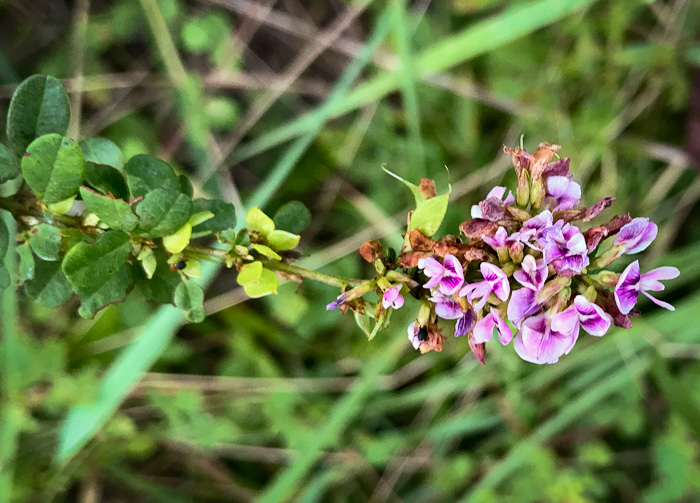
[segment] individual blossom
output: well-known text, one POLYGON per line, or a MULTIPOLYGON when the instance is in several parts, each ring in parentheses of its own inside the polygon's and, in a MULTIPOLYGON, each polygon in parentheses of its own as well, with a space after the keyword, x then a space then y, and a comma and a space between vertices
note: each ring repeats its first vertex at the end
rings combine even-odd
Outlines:
POLYGON ((336 299, 336 300, 330 303, 326 306, 327 311, 335 310, 336 309, 346 302, 346 297, 347 297, 345 293, 341 293, 336 299))
POLYGON ((470 307, 462 316, 456 323, 454 337, 460 337, 467 334, 471 332, 475 325, 476 319, 476 314, 474 310, 470 307))
POLYGON ((519 231, 511 234, 510 238, 515 241, 518 241, 536 250, 540 251, 542 248, 540 241, 547 229, 551 227, 553 223, 553 215, 549 210, 545 210, 524 222, 523 225, 519 231))
POLYGON ((640 274, 640 269, 638 260, 636 260, 628 265, 621 275, 614 289, 614 295, 616 303, 621 313, 626 315, 632 310, 637 301, 638 295, 640 292, 647 297, 654 303, 671 311, 676 310, 673 306, 666 302, 657 299, 650 295, 647 291, 661 291, 665 288, 661 281, 676 278, 680 274, 678 268, 667 266, 654 269, 644 274, 640 274))
POLYGON ((434 257, 423 258, 418 261, 418 266, 430 279, 424 286, 424 288, 437 288, 439 292, 445 295, 451 295, 458 291, 464 282, 464 272, 461 264, 455 256, 448 254, 444 257, 442 265, 434 257))
POLYGON ((478 344, 488 342, 493 336, 494 329, 497 331, 499 340, 503 345, 509 344, 513 338, 513 334, 511 329, 505 321, 501 318, 497 309, 491 308, 489 314, 484 317, 475 325, 473 330, 474 342, 478 344))
POLYGON ((658 233, 658 226, 648 218, 639 217, 634 219, 630 222, 622 227, 614 239, 613 244, 621 248, 621 253, 632 254, 638 253, 646 249, 656 237, 658 233))
POLYGON ((525 361, 538 364, 549 364, 556 363, 562 355, 568 354, 574 346, 578 337, 578 333, 575 329, 568 332, 560 332, 551 328, 552 321, 547 311, 536 316, 530 317, 524 321, 514 340, 514 348, 517 354, 525 361))
POLYGON ((461 297, 467 296, 469 303, 473 305, 475 310, 480 310, 485 305, 490 294, 493 293, 502 301, 506 301, 510 293, 510 286, 507 275, 497 266, 483 261, 480 266, 480 270, 484 280, 476 283, 466 285, 460 290, 459 295, 461 297), (476 305, 472 304, 476 299, 480 299, 476 305))
POLYGON ((513 291, 507 310, 507 317, 515 326, 519 328, 524 320, 529 316, 538 312, 543 305, 536 300, 536 292, 532 289, 524 287, 513 291))
POLYGON ((553 211, 564 210, 573 208, 580 202, 582 193, 580 185, 569 177, 565 176, 551 176, 547 178, 546 186, 547 190, 546 195, 545 202, 549 204, 553 211))
POLYGON ((581 295, 577 295, 574 300, 573 304, 565 310, 553 316, 551 325, 552 329, 560 333, 566 333, 575 332, 578 337, 579 327, 582 327, 585 331, 591 335, 600 337, 606 334, 610 327, 612 322, 610 315, 604 312, 602 308, 581 295))
POLYGON ((400 293, 402 285, 397 285, 386 290, 383 295, 382 302, 383 307, 387 310, 390 306, 394 309, 399 309, 403 306, 404 302, 404 298, 400 293))
POLYGON ((536 292, 542 289, 548 276, 548 268, 543 259, 536 259, 531 255, 526 255, 521 264, 521 269, 515 271, 513 274, 514 279, 526 288, 530 289, 536 292))
POLYGON ((461 308, 452 296, 447 296, 437 291, 428 299, 435 304, 435 312, 439 318, 447 320, 452 320, 460 318, 463 314, 461 308))
POLYGON ((544 260, 546 264, 552 264, 556 272, 563 276, 572 276, 580 273, 584 267, 588 266, 590 262, 587 247, 584 236, 577 227, 569 223, 565 223, 560 219, 557 223, 545 230, 544 235, 540 240, 542 247, 544 260))
POLYGON ((483 218, 494 221, 499 220, 500 215, 496 216, 490 214, 489 208, 500 208, 511 205, 515 202, 515 198, 510 190, 508 196, 503 200, 504 194, 505 196, 506 187, 500 186, 496 186, 488 193, 486 199, 482 201, 477 205, 473 205, 471 208, 471 218, 483 218))
POLYGON ((493 237, 486 235, 482 237, 483 241, 493 248, 495 250, 501 249, 506 247, 509 242, 507 231, 504 227, 500 226, 496 232, 493 237))

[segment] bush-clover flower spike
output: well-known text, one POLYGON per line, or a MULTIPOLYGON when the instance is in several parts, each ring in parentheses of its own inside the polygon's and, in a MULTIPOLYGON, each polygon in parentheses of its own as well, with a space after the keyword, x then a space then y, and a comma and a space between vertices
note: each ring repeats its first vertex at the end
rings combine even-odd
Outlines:
POLYGON ((568 354, 575 345, 578 335, 577 331, 573 330, 566 332, 558 332, 551 327, 552 321, 549 313, 545 312, 527 319, 523 323, 514 340, 514 348, 517 354, 525 361, 538 364, 549 364, 556 363, 562 355, 568 354))
POLYGON ((384 292, 382 300, 382 304, 385 309, 387 309, 390 307, 394 309, 399 309, 403 306, 404 302, 404 298, 400 292, 402 287, 401 285, 397 285, 390 288, 384 292))
POLYGON ((562 333, 568 333, 575 332, 578 338, 579 326, 591 335, 599 337, 605 335, 611 326, 612 320, 610 316, 604 312, 602 308, 586 299, 583 295, 579 295, 575 297, 573 305, 561 312, 553 316, 551 326, 553 330, 562 333))
POLYGON ((484 307, 490 294, 493 293, 502 301, 506 301, 510 294, 510 286, 507 275, 498 266, 483 261, 480 266, 480 270, 484 280, 480 282, 466 285, 459 292, 460 297, 466 296, 469 303, 473 305, 474 309, 478 311, 484 307), (481 298, 476 305, 472 304, 474 300, 481 298))
POLYGON ((633 308, 637 301, 638 295, 640 292, 651 300, 656 304, 669 310, 674 311, 674 307, 668 303, 657 299, 650 295, 647 291, 661 291, 665 288, 661 281, 676 278, 680 274, 678 268, 667 266, 654 269, 644 274, 640 274, 640 269, 638 260, 636 260, 628 265, 621 275, 614 289, 614 295, 617 306, 622 314, 628 314, 633 308))
POLYGON ((551 176, 547 178, 547 190, 545 202, 549 204, 553 211, 569 209, 573 208, 580 202, 582 193, 581 186, 570 177, 564 176, 551 176))
POLYGON ((445 295, 451 295, 457 292, 464 283, 464 271, 462 265, 454 255, 446 254, 441 265, 434 257, 423 258, 419 260, 418 266, 430 279, 424 286, 424 288, 437 288, 439 292, 445 295))
POLYGON ((658 226, 648 218, 643 218, 639 217, 634 219, 630 222, 622 227, 619 232, 614 238, 613 245, 620 247, 621 253, 625 253, 630 255, 638 253, 646 249, 656 237, 658 233, 658 226))
POLYGON ((491 308, 489 314, 484 317, 474 326, 473 333, 475 343, 483 343, 487 342, 492 338, 494 329, 498 332, 498 340, 504 345, 509 344, 513 338, 513 334, 511 329, 505 321, 500 317, 499 312, 496 308, 491 308))

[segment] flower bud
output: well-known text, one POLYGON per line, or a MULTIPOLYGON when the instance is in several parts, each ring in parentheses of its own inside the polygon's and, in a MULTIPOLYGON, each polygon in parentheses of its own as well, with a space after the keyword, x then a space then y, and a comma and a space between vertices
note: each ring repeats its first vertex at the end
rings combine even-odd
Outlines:
POLYGON ((592 280, 604 286, 611 287, 616 286, 621 275, 612 271, 604 270, 594 275, 589 276, 592 280))
POLYGON ((530 200, 531 206, 533 210, 539 210, 543 206, 546 194, 544 179, 542 177, 532 180, 531 184, 530 193, 530 200))
POLYGON ((524 257, 524 246, 522 242, 516 241, 510 245, 509 250, 509 255, 511 259, 514 263, 519 264, 523 261, 524 257))
POLYGON ((538 304, 544 304, 555 295, 571 284, 571 277, 557 277, 544 284, 546 285, 536 294, 535 299, 538 304))
POLYGON ((611 264, 621 256, 624 252, 623 246, 618 245, 613 245, 610 249, 606 251, 593 260, 591 266, 594 268, 601 268, 606 267, 611 264))
POLYGON ((518 179, 518 183, 516 193, 516 203, 519 208, 524 209, 528 206, 530 197, 530 188, 529 171, 526 169, 522 169, 519 174, 518 179))

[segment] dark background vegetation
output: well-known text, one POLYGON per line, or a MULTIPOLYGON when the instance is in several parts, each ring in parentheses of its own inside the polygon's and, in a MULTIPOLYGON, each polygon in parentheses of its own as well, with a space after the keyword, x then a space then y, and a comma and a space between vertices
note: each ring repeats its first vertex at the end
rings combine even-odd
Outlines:
POLYGON ((157 337, 158 327, 148 324, 156 310, 135 292, 124 304, 106 309, 94 320, 79 319, 75 302, 52 310, 19 299, 23 392, 18 400, 2 402, 19 417, 18 445, 6 458, 3 501, 116 502, 254 501, 489 502, 692 502, 700 499, 700 362, 700 297, 695 286, 700 276, 700 76, 700 3, 691 1, 451 0, 345 2, 338 0, 0 0, 0 111, 3 116, 17 82, 36 72, 63 78, 73 102, 72 136, 105 136, 116 142, 128 157, 141 152, 159 156, 192 177, 200 194, 217 194, 244 209, 265 191, 270 213, 287 200, 300 199, 312 209, 313 223, 301 236, 304 266, 355 277, 372 274, 355 252, 365 239, 381 238, 386 245, 397 245, 412 197, 403 186, 380 171, 381 164, 409 179, 430 175, 444 191, 450 176, 454 195, 442 232, 451 234, 492 185, 515 183, 501 145, 535 147, 541 140, 561 144, 589 204, 611 194, 618 198, 611 212, 651 217, 661 228, 658 240, 641 257, 643 268, 674 264, 682 273, 663 294, 678 310, 664 313, 646 301, 632 330, 614 329, 601 340, 582 335, 574 351, 554 366, 540 367, 520 361, 511 348, 492 344, 486 367, 477 365, 464 340, 448 340, 442 353, 419 355, 409 347, 405 327, 416 314, 410 303, 394 316, 392 326, 369 343, 350 316, 324 310, 338 292, 324 285, 286 283, 275 297, 246 301, 231 272, 221 272, 208 290, 206 322, 181 327, 146 375, 133 385, 133 390, 87 446, 64 465, 53 462, 69 406, 94 402, 103 371, 131 341, 157 337), (351 61, 361 60, 374 29, 389 15, 391 24, 383 43, 348 91, 343 75, 351 61), (340 98, 331 102, 334 118, 313 126, 336 87, 340 98))

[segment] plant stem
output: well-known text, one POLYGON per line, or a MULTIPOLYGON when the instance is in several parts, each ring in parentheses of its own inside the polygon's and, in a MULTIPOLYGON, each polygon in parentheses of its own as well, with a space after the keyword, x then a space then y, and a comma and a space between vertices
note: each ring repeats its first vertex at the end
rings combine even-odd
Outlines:
POLYGON ((282 262, 273 260, 266 259, 261 261, 266 268, 297 276, 311 280, 316 281, 343 289, 349 285, 362 284, 362 280, 331 275, 303 268, 282 262))

